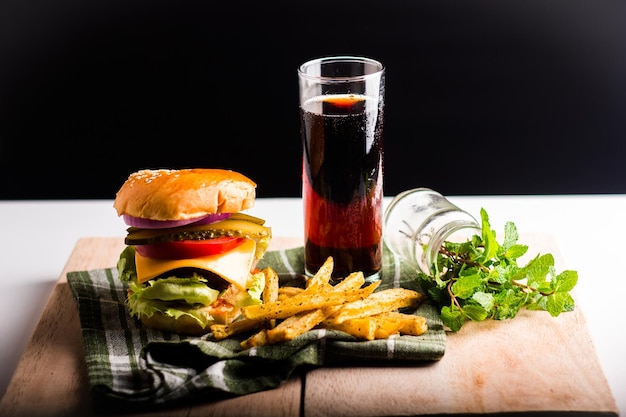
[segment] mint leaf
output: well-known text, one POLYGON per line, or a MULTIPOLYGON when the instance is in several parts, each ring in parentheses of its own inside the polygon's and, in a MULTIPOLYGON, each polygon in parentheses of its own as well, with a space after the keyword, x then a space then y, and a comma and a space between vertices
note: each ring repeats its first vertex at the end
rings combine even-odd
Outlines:
POLYGON ((457 298, 467 299, 471 297, 478 289, 482 284, 482 277, 478 274, 475 275, 459 277, 454 283, 451 288, 453 292, 457 298))
POLYGON ((441 316, 443 324, 448 327, 455 332, 459 330, 462 326, 465 320, 465 318, 462 314, 461 310, 455 307, 445 306, 441 308, 441 316))
POLYGON ((472 300, 473 300, 483 307, 486 311, 491 311, 494 305, 494 297, 492 293, 484 292, 480 291, 482 292, 477 292, 472 295, 472 300))
POLYGON ((514 245, 515 245, 519 237, 515 224, 511 222, 506 222, 504 232, 504 241, 502 245, 502 250, 506 251, 514 245))
POLYGON ((528 286, 533 287, 538 287, 545 282, 547 276, 550 270, 550 268, 554 266, 554 257, 550 254, 545 254, 538 257, 530 261, 527 266, 528 282, 528 286))
POLYGON ((505 252, 504 256, 510 259, 516 259, 522 256, 527 252, 528 248, 528 245, 514 244, 509 247, 505 252))
POLYGON ((568 293, 562 293, 558 292, 550 295, 546 297, 545 308, 552 316, 557 316, 563 311, 568 300, 567 301, 568 293))
POLYGON ((491 259, 495 257, 499 249, 499 245, 497 241, 495 232, 491 230, 488 218, 487 212, 483 209, 481 209, 482 229, 482 248, 483 246, 482 254, 477 260, 482 263, 489 263, 491 259))
POLYGON ((480 321, 488 319, 502 320, 514 318, 521 309, 546 311, 556 318, 560 313, 574 310, 575 302, 569 292, 574 288, 578 280, 578 272, 569 270, 556 274, 553 254, 537 255, 524 265, 518 265, 518 259, 527 253, 529 246, 518 243, 519 237, 517 228, 513 222, 506 222, 502 244, 498 242, 495 231, 491 227, 486 210, 481 209, 481 234, 475 234, 469 241, 460 243, 444 242, 429 274, 419 273, 417 279, 421 287, 440 308, 443 323, 452 331, 458 331, 466 321, 480 321))
POLYGON ((481 321, 486 319, 489 315, 489 311, 480 305, 476 304, 466 304, 462 309, 463 314, 470 320, 475 321, 481 321))
POLYGON ((508 288, 507 290, 494 294, 494 301, 496 308, 493 318, 498 320, 514 318, 525 303, 526 296, 516 289, 508 288))
POLYGON ((569 270, 565 270, 555 277, 553 287, 555 291, 566 292, 573 290, 578 280, 578 275, 577 271, 569 270))

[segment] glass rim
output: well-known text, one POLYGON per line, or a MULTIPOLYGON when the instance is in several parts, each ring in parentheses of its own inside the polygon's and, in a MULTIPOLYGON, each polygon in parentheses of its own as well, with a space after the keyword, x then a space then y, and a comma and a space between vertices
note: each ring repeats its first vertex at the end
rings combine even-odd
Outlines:
POLYGON ((378 76, 385 71, 385 66, 379 61, 372 58, 361 56, 339 55, 337 56, 329 56, 312 59, 305 62, 298 67, 298 73, 300 77, 310 80, 319 80, 327 82, 342 82, 358 80, 362 80, 378 76), (306 72, 306 69, 314 65, 321 65, 328 63, 364 63, 369 64, 375 67, 375 71, 359 75, 341 76, 327 76, 313 75, 306 72))

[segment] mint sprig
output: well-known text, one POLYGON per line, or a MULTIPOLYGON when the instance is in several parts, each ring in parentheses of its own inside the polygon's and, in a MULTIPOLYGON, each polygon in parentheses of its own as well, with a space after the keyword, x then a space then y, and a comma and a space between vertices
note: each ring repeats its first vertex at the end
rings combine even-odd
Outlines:
POLYGON ((506 222, 504 230, 504 239, 501 244, 497 241, 495 231, 491 229, 487 212, 481 208, 481 235, 477 234, 464 243, 444 242, 440 249, 430 274, 419 273, 417 279, 422 288, 439 307, 444 325, 456 332, 468 321, 480 321, 488 319, 500 320, 514 318, 521 309, 548 311, 551 316, 556 317, 562 312, 573 311, 575 304, 570 292, 576 285, 578 278, 577 271, 567 270, 557 274, 554 264, 554 257, 550 254, 538 255, 522 266, 518 265, 518 259, 528 251, 528 246, 518 243, 518 233, 514 222, 506 222))

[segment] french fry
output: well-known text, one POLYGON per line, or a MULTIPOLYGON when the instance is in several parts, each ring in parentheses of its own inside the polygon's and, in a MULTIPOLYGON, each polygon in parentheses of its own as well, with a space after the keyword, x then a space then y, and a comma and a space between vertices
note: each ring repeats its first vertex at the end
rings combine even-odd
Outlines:
POLYGON ((423 294, 416 291, 403 288, 390 288, 371 294, 368 298, 356 300, 345 305, 337 314, 333 315, 332 320, 336 323, 340 323, 346 320, 375 315, 385 312, 392 311, 406 307, 416 307, 423 298, 423 294))
POLYGON ((375 324, 375 339, 384 339, 400 333, 400 329, 402 326, 402 321, 398 318, 393 317, 389 317, 382 315, 376 315, 371 317, 375 324))
MULTIPOLYGON (((312 329, 328 316, 337 312, 341 305, 337 305, 310 311, 299 313, 285 319, 277 326, 267 332, 268 340, 269 343, 277 343, 290 340, 307 331, 312 329)), ((335 292, 345 292, 358 290, 364 283, 364 276, 362 272, 356 272, 351 274, 338 284, 331 287, 330 291, 335 292)))
POLYGON ((330 255, 314 275, 306 281, 306 287, 305 292, 311 294, 316 292, 328 290, 332 289, 330 282, 331 275, 334 267, 334 261, 330 255))
MULTIPOLYGON (((275 302, 278 298, 279 280, 278 274, 271 268, 268 267, 263 270, 265 277, 265 286, 262 293, 262 299, 263 303, 275 302)), ((273 328, 276 324, 275 320, 270 320, 268 323, 268 327, 273 328)))
POLYGON ((332 291, 320 293, 308 294, 303 292, 289 299, 270 303, 243 307, 242 312, 245 318, 259 320, 284 319, 290 316, 306 311, 318 309, 334 305, 345 304, 358 300, 364 300, 373 293, 380 283, 379 280, 365 287, 354 291, 332 291))
POLYGON ((267 344, 267 329, 261 329, 260 331, 254 334, 247 339, 240 342, 240 346, 244 349, 247 349, 253 347, 265 345, 267 344))
POLYGON ((362 272, 351 273, 334 286, 330 283, 334 265, 332 257, 328 258, 313 277, 309 278, 304 287, 280 287, 278 274, 269 267, 259 272, 265 275, 265 286, 262 293, 262 304, 243 307, 240 319, 228 325, 212 325, 211 329, 215 338, 219 340, 241 332, 254 330, 258 330, 241 343, 242 348, 274 344, 290 340, 316 327, 340 330, 364 340, 387 338, 399 334, 420 335, 427 331, 426 319, 422 316, 401 313, 396 310, 406 307, 417 307, 426 295, 415 291, 402 288, 387 289, 375 292, 379 285, 380 281, 365 286, 365 279, 362 272))
POLYGON ((424 317, 410 314, 405 314, 397 312, 386 312, 381 314, 345 320, 341 323, 337 323, 332 319, 322 322, 322 325, 328 328, 343 331, 356 337, 368 340, 381 339, 389 338, 393 335, 404 334, 419 336, 427 331, 426 321, 424 317))
MULTIPOLYGON (((334 286, 327 284, 330 277, 330 274, 326 278, 326 283, 318 282, 316 285, 317 292, 333 291, 337 289, 342 289, 347 291, 351 289, 357 289, 363 286, 365 280, 361 271, 352 273, 347 277, 336 285, 334 286)), ((306 291, 306 293, 312 293, 311 285, 310 284, 306 290, 300 287, 288 286, 278 288, 278 299, 281 300, 292 297, 306 291)))
POLYGON ((323 327, 330 329, 339 330, 361 339, 372 340, 376 337, 376 322, 370 318, 372 317, 366 317, 364 318, 359 318, 350 320, 346 320, 340 323, 337 323, 331 320, 323 322, 323 327))
POLYGON ((211 331, 216 340, 220 340, 231 336, 240 333, 248 331, 254 329, 263 324, 263 320, 252 320, 243 318, 226 325, 224 324, 214 324, 210 326, 211 331))
POLYGON ((279 278, 277 274, 272 268, 268 267, 262 270, 265 276, 265 285, 264 289, 262 293, 262 299, 264 303, 273 302, 278 299, 279 289, 279 278))
POLYGON ((285 287, 280 287, 278 291, 278 300, 284 300, 284 299, 292 297, 304 291, 304 289, 299 287, 287 286, 285 287))
POLYGON ((354 272, 350 274, 345 278, 333 287, 332 286, 332 291, 351 291, 356 290, 360 288, 364 285, 365 281, 364 274, 360 271, 354 272))
POLYGON ((292 316, 284 320, 274 328, 267 331, 268 343, 277 343, 290 340, 310 330, 320 323, 328 314, 324 309, 317 309, 311 311, 303 312, 292 316))
POLYGON ((422 316, 411 314, 406 314, 398 312, 390 311, 389 312, 381 313, 380 316, 384 318, 388 318, 397 319, 400 323, 399 333, 402 334, 418 336, 426 332, 428 329, 426 318, 422 316))

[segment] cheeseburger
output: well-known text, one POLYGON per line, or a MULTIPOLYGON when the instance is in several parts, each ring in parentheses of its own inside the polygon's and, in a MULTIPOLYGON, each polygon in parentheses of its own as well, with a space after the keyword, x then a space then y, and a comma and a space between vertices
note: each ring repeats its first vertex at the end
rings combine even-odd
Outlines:
POLYGON ((131 174, 116 194, 114 208, 128 226, 124 249, 117 264, 120 280, 128 283, 128 306, 131 316, 138 317, 146 327, 183 334, 200 335, 210 332, 209 326, 215 323, 228 324, 239 316, 241 307, 259 303, 264 283, 263 274, 253 274, 254 268, 265 252, 271 239, 271 228, 264 226, 264 220, 240 212, 252 207, 255 199, 256 184, 244 175, 230 170, 212 169, 160 170, 142 170, 131 174))

